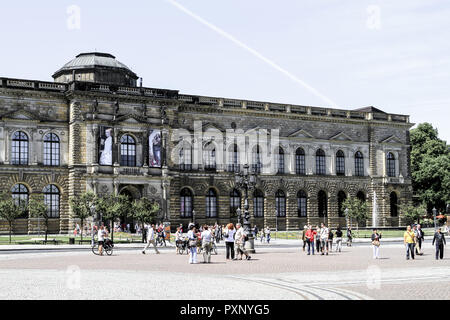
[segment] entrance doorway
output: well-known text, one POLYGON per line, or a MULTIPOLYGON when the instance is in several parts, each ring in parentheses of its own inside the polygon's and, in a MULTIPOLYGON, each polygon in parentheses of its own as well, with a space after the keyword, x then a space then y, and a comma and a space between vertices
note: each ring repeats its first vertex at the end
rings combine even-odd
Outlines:
MULTIPOLYGON (((126 185, 121 188, 119 194, 127 197, 130 203, 130 204, 135 200, 137 200, 141 198, 141 188, 140 186, 132 185, 126 185)), ((123 231, 128 230, 132 233, 136 233, 135 223, 134 219, 130 216, 131 212, 128 212, 128 214, 122 217, 120 217, 120 225, 123 231)))

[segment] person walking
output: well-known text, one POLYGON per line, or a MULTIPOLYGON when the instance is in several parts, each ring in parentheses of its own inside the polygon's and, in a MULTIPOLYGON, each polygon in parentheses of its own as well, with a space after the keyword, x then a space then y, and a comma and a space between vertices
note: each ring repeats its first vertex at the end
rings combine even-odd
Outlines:
POLYGON ((327 247, 327 252, 332 252, 333 241, 334 235, 331 229, 330 228, 329 233, 327 247), (329 245, 329 249, 328 247, 329 245))
POLYGON ((446 245, 445 235, 442 232, 441 227, 439 227, 433 238, 432 245, 435 245, 435 256, 436 260, 441 259, 443 259, 444 253, 444 245, 446 245))
POLYGON ((338 227, 336 231, 336 253, 337 251, 341 252, 342 242, 342 236, 343 234, 340 227, 338 227))
POLYGON ((270 243, 271 237, 270 233, 271 233, 270 229, 267 225, 265 232, 266 236, 266 240, 269 245, 270 243))
POLYGON ((187 234, 188 239, 189 251, 189 263, 192 264, 196 264, 197 262, 197 237, 195 227, 194 225, 191 225, 187 234))
POLYGON ((213 236, 207 225, 204 225, 202 234, 201 239, 202 239, 203 259, 203 263, 210 263, 211 261, 211 252, 212 246, 213 236))
POLYGON ((182 244, 182 233, 180 227, 177 227, 177 230, 175 234, 175 238, 176 254, 179 254, 180 252, 180 247, 182 244))
POLYGON ((407 229, 404 234, 404 243, 406 247, 406 259, 409 260, 410 253, 412 259, 416 259, 414 257, 414 250, 416 239, 414 233, 411 229, 411 226, 407 226, 407 229))
POLYGON ((146 249, 147 249, 151 246, 149 245, 153 245, 154 249, 156 254, 160 254, 160 253, 157 248, 155 240, 155 232, 156 232, 154 223, 149 228, 148 226, 147 235, 147 243, 142 253, 145 254, 146 249))
POLYGON ((247 260, 251 260, 251 257, 245 249, 245 243, 247 235, 246 234, 240 223, 239 222, 236 226, 235 243, 235 249, 236 251, 234 260, 238 260, 239 255, 240 257, 239 261, 240 260, 242 260, 242 256, 245 255, 247 260))
POLYGON ((352 245, 352 237, 353 239, 351 227, 348 227, 347 230, 347 241, 346 245, 351 247, 352 245))
POLYGON ((379 252, 380 244, 381 234, 378 233, 376 228, 374 228, 372 233, 371 238, 373 249, 373 259, 379 259, 379 252))
POLYGON ((315 238, 316 252, 319 254, 321 251, 321 244, 320 235, 321 229, 318 225, 316 228, 315 238))
POLYGON ((312 225, 308 226, 308 230, 306 231, 305 236, 308 247, 308 253, 306 254, 310 255, 311 250, 312 251, 312 255, 314 255, 314 241, 316 233, 316 231, 312 229, 312 225))
POLYGON ((306 242, 306 233, 308 229, 308 228, 305 224, 304 226, 301 237, 303 242, 303 252, 305 252, 306 242))
POLYGON ((229 223, 225 229, 224 236, 225 243, 226 247, 226 258, 227 260, 234 259, 235 255, 234 244, 234 236, 236 231, 234 227, 233 223, 229 223))
POLYGON ((422 248, 422 243, 424 240, 424 236, 425 236, 420 224, 417 225, 416 234, 416 239, 417 241, 415 250, 417 255, 423 255, 422 248))
POLYGON ((329 234, 329 230, 325 225, 323 222, 321 225, 320 233, 321 251, 321 255, 324 255, 326 251, 326 255, 328 255, 328 245, 327 245, 329 234))
POLYGON ((265 239, 265 230, 263 227, 262 230, 260 232, 260 242, 263 243, 265 239))

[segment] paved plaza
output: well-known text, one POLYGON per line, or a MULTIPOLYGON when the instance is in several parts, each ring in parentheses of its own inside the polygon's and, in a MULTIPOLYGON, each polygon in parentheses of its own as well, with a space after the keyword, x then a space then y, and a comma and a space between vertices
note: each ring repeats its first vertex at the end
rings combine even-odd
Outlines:
MULTIPOLYGON (((425 244, 425 254, 413 260, 406 260, 404 246, 399 242, 386 243, 381 248, 381 260, 372 260, 372 247, 362 243, 349 247, 344 246, 341 253, 334 252, 327 256, 316 255, 308 256, 300 250, 300 241, 285 241, 281 244, 267 245, 256 245, 257 252, 250 261, 226 261, 223 247, 219 247, 219 255, 213 255, 211 264, 188 264, 188 255, 176 255, 173 248, 160 249, 162 254, 156 255, 150 249, 145 256, 137 246, 117 245, 113 256, 95 256, 88 249, 75 251, 55 250, 11 252, 0 251, 0 279, 3 289, 0 293, 0 299, 206 299, 279 299, 302 300, 341 299, 345 300, 394 299, 440 299, 450 297, 450 257, 438 261, 434 260, 434 250, 429 243, 425 244), (194 288, 195 297, 191 293, 188 288, 194 288)), ((202 255, 198 255, 198 261, 203 262, 202 255)))

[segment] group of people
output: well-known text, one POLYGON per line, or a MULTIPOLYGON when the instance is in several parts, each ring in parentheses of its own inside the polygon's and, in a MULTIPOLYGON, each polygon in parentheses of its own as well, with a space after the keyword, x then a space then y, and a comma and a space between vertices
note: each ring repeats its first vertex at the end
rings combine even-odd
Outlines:
MULTIPOLYGON (((404 234, 404 242, 406 249, 406 259, 415 259, 415 255, 422 255, 422 243, 424 240, 424 233, 421 228, 420 224, 411 226, 407 226, 407 229, 404 234)), ((433 237, 432 244, 435 248, 435 260, 443 259, 444 251, 444 245, 446 245, 446 239, 441 227, 439 227, 436 231, 433 237)))
MULTIPOLYGON (((328 255, 332 251, 334 238, 336 239, 336 243, 335 252, 341 252, 342 248, 342 241, 343 233, 340 227, 337 228, 335 233, 330 229, 322 222, 321 226, 316 226, 316 229, 311 225, 305 225, 302 234, 303 246, 303 250, 305 253, 307 245, 307 254, 310 255, 310 254, 314 255, 315 251, 323 255, 328 255)), ((350 227, 347 231, 347 245, 351 247, 351 241, 352 237, 351 230, 350 227)))

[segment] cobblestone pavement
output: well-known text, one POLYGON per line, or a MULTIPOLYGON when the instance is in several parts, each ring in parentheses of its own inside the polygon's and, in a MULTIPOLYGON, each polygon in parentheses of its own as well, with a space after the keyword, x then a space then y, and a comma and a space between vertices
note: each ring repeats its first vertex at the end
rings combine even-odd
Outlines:
MULTIPOLYGON (((219 249, 219 255, 213 255, 211 264, 188 264, 188 255, 175 255, 174 249, 166 249, 158 256, 149 250, 145 256, 138 250, 116 250, 113 256, 96 256, 89 252, 49 252, 0 255, 0 280, 3 289, 0 293, 0 299, 222 299, 226 298, 271 299, 433 299, 450 298, 450 259, 435 261, 433 248, 429 244, 425 246, 425 254, 413 260, 406 260, 404 247, 400 243, 381 246, 381 259, 373 260, 370 246, 344 247, 341 253, 334 252, 327 256, 316 255, 308 256, 298 248, 259 247, 250 261, 226 261, 223 249, 219 249), (189 292, 188 287, 198 287, 194 297, 189 292), (203 290, 209 284, 212 290, 203 290)), ((202 262, 202 256, 198 254, 198 261, 202 262)))

